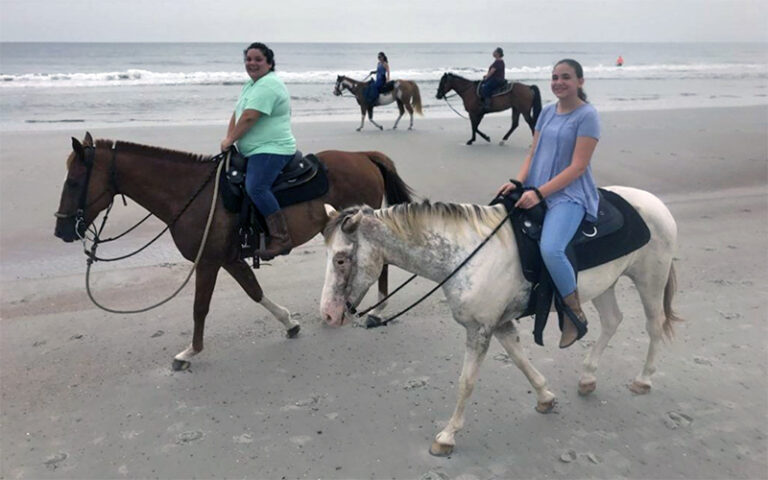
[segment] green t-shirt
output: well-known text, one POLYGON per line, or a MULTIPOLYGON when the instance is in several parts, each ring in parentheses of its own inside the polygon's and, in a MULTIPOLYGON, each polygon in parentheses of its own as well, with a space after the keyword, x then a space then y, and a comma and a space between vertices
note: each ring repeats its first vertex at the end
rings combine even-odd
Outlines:
POLYGON ((261 115, 252 128, 245 133, 236 143, 239 151, 246 156, 263 153, 290 155, 296 152, 296 142, 291 130, 290 119, 291 110, 290 105, 290 96, 282 80, 272 71, 255 82, 249 79, 243 87, 235 108, 235 118, 237 122, 245 109, 259 111, 261 115))

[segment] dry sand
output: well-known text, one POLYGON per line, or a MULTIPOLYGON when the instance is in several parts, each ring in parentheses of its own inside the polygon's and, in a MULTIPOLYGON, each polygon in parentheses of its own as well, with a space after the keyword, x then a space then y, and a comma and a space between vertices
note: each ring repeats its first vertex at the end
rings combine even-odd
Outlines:
MULTIPOLYGON (((625 319, 598 369, 598 390, 589 397, 578 397, 576 386, 582 359, 598 332, 594 309, 587 307, 594 326, 586 340, 564 352, 556 348, 557 332, 550 325, 543 349, 532 344, 530 319, 521 322, 531 359, 547 378, 559 401, 555 414, 538 415, 529 384, 493 343, 451 458, 430 457, 427 447, 452 413, 463 352, 463 335, 439 293, 390 327, 371 331, 349 326, 338 330, 322 326, 317 308, 323 279, 324 250, 319 237, 256 273, 268 297, 290 309, 303 328, 298 339, 286 340, 280 325, 252 301, 222 272, 207 322, 206 349, 185 373, 170 371, 171 358, 191 341, 192 287, 168 305, 140 316, 114 315, 97 310, 86 298, 83 285, 84 261, 79 245, 62 243, 51 235, 71 136, 83 137, 80 127, 37 134, 5 132, 1 134, 0 189, 0 389, 0 478, 602 478, 768 478, 767 296, 768 180, 767 107, 603 113, 604 134, 592 165, 600 185, 625 184, 653 191, 668 204, 679 225, 677 311, 688 320, 660 355, 652 393, 636 397, 625 386, 640 371, 648 344, 640 302, 628 280, 619 282, 618 295, 625 319)), ((517 170, 531 138, 521 127, 506 146, 482 143, 466 148, 469 125, 460 119, 417 120, 415 131, 354 131, 358 121, 295 124, 302 151, 378 149, 393 157, 403 178, 421 195, 435 200, 486 203, 496 187, 517 170)), ((165 239, 144 257, 114 265, 97 265, 96 293, 105 303, 126 308, 142 306, 174 290, 189 266, 165 239)), ((92 129, 94 136, 211 153, 220 140, 224 126, 92 129)), ((389 304, 392 311, 417 297, 432 285, 422 279, 389 304)), ((140 218, 140 210, 134 207, 113 212, 114 232, 140 218)), ((497 141, 509 124, 506 114, 487 119, 484 130, 497 141)), ((126 252, 159 230, 155 222, 114 249, 126 252)), ((393 283, 407 277, 394 268, 393 283)))

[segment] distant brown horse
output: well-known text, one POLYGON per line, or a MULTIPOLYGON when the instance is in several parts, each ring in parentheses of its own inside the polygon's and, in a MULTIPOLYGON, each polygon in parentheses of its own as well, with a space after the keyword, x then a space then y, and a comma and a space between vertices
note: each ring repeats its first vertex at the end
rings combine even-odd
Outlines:
POLYGON ((365 100, 364 91, 369 82, 358 81, 345 76, 338 75, 333 93, 337 96, 341 96, 344 89, 350 91, 356 98, 361 110, 361 123, 357 130, 360 131, 363 127, 366 113, 368 114, 369 120, 372 124, 382 130, 382 126, 376 123, 373 119, 373 108, 376 106, 387 105, 396 100, 399 111, 399 115, 392 129, 396 129, 399 122, 406 109, 410 117, 409 131, 413 126, 413 112, 423 115, 419 89, 415 82, 407 80, 395 80, 393 89, 389 92, 380 94, 377 103, 371 105, 365 100))
MULTIPOLYGON (((185 258, 194 261, 201 243, 204 229, 212 203, 215 182, 211 180, 218 165, 211 157, 119 141, 101 140, 95 142, 87 132, 83 143, 73 138, 73 151, 67 160, 68 172, 58 209, 55 235, 66 242, 71 242, 81 237, 100 212, 109 206, 115 195, 123 194, 131 198, 169 226, 175 244, 185 258)), ((410 202, 411 190, 398 175, 391 159, 379 152, 348 152, 331 150, 315 154, 327 167, 329 191, 320 198, 284 208, 288 226, 294 245, 303 244, 322 231, 327 221, 325 203, 343 208, 361 203, 379 207, 385 195, 388 204, 410 202)), ((218 271, 222 267, 233 276, 250 297, 271 312, 286 327, 288 337, 296 337, 300 328, 287 309, 270 301, 264 294, 250 267, 239 256, 239 241, 235 230, 238 220, 237 215, 227 212, 220 197, 216 201, 213 219, 206 244, 195 271, 194 330, 192 345, 174 357, 173 368, 177 370, 187 368, 192 357, 203 350, 204 325, 218 271)), ((386 295, 387 274, 385 270, 379 278, 380 295, 386 295)))
POLYGON ((441 77, 436 97, 441 100, 449 91, 454 90, 462 98, 465 110, 469 113, 472 131, 472 138, 465 143, 470 146, 475 140, 478 133, 485 141, 490 141, 489 137, 478 129, 479 124, 486 113, 497 112, 512 108, 512 125, 510 129, 504 136, 500 144, 503 144, 517 127, 519 122, 519 117, 521 113, 530 127, 533 134, 535 125, 542 108, 540 91, 536 85, 527 85, 515 82, 512 87, 507 93, 496 95, 492 97, 490 110, 484 110, 482 100, 477 92, 480 81, 469 80, 451 73, 446 73, 441 77))

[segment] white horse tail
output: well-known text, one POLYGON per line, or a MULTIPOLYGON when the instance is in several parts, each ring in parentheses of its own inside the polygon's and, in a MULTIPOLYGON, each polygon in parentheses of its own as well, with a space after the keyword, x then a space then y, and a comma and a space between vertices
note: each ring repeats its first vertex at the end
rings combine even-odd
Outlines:
POLYGON ((664 290, 663 303, 665 318, 663 325, 662 325, 665 336, 671 341, 674 337, 674 323, 684 321, 684 319, 678 316, 674 311, 672 305, 673 298, 677 287, 676 275, 675 271, 674 264, 671 264, 670 267, 668 279, 664 290))

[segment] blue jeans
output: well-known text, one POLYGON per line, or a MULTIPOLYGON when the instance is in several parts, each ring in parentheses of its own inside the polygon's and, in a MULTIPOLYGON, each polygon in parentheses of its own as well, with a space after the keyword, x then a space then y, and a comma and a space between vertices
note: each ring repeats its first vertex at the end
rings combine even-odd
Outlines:
POLYGON ((480 88, 481 94, 484 99, 490 97, 492 93, 497 87, 501 85, 503 81, 495 78, 489 78, 484 80, 480 88))
POLYGON ((248 160, 245 185, 246 191, 260 212, 266 217, 280 210, 280 206, 271 190, 271 187, 280 172, 295 155, 283 155, 262 153, 249 156, 248 160))
POLYGON ((572 239, 580 225, 585 215, 585 208, 577 203, 569 202, 562 202, 547 210, 542 229, 540 248, 542 258, 549 272, 558 291, 563 298, 576 291, 576 278, 575 273, 565 253, 565 249, 572 239))

